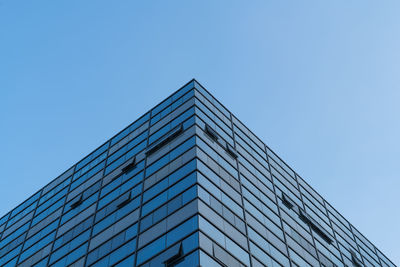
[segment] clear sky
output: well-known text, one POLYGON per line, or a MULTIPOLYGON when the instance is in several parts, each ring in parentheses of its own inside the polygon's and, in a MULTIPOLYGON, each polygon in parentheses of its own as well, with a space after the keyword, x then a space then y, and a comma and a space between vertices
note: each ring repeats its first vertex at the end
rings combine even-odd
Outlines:
POLYGON ((167 1, 37 0, 33 1, 1 0, 0 5, 0 134, 2 146, 0 157, 0 216, 13 208, 192 78, 196 78, 263 140, 393 261, 400 265, 399 165, 400 160, 400 1, 339 0, 333 1, 308 0, 200 1, 167 1))

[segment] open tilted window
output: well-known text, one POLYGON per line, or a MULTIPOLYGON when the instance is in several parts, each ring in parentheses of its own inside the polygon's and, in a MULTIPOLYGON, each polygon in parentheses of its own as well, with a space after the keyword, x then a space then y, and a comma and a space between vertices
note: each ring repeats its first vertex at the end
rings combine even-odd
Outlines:
POLYGON ((127 205, 131 200, 131 193, 130 191, 121 196, 118 200, 117 208, 119 209, 127 205))
POLYGON ((136 163, 136 157, 134 157, 129 164, 125 166, 125 167, 121 169, 121 172, 126 173, 133 169, 134 167, 135 169, 136 163))
POLYGON ((179 263, 184 259, 183 254, 183 250, 182 243, 181 243, 177 246, 175 246, 173 251, 171 252, 172 256, 165 261, 164 260, 164 265, 167 267, 171 267, 175 266, 179 263))
POLYGON ((183 130, 183 125, 181 124, 174 128, 165 135, 156 141, 149 145, 149 146, 147 149, 146 154, 149 155, 153 153, 172 140, 180 134, 183 130))
POLYGON ((77 197, 76 197, 70 205, 71 209, 75 209, 76 208, 80 205, 82 204, 83 200, 83 194, 81 194, 77 197))
POLYGON ((236 151, 230 144, 226 143, 226 150, 230 156, 231 156, 236 159, 238 158, 238 156, 236 151))
POLYGON ((217 139, 218 141, 219 136, 218 138, 218 133, 212 128, 207 123, 205 126, 205 131, 212 139, 216 141, 217 139))
POLYGON ((291 209, 293 208, 295 204, 292 201, 287 195, 282 192, 282 202, 287 208, 291 209))
POLYGON ((354 266, 358 267, 362 267, 363 266, 361 260, 359 260, 355 252, 351 249, 349 249, 351 254, 352 261, 354 265, 354 266))
POLYGON ((323 239, 329 244, 330 244, 333 242, 328 232, 315 220, 303 210, 301 209, 299 209, 300 213, 299 216, 305 223, 309 224, 313 231, 315 232, 323 239))

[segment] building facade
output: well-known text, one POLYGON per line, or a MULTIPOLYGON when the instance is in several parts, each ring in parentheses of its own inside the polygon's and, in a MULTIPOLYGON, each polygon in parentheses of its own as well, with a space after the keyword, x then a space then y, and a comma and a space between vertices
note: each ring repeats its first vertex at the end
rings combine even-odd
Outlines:
POLYGON ((196 81, 192 80, 161 103, 126 128, 0 219, 0 266, 180 266, 229 266, 378 266, 395 267, 393 263, 384 255, 285 163, 196 81))

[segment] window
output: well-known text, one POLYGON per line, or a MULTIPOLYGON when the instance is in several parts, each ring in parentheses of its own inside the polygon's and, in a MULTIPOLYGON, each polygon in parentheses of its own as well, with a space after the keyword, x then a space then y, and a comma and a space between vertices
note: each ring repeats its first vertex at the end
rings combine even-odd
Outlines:
POLYGON ((357 267, 361 267, 363 266, 361 261, 358 258, 355 252, 351 249, 349 249, 350 251, 353 264, 357 267))
POLYGON ((149 155, 153 153, 164 145, 169 142, 177 136, 183 131, 183 126, 184 125, 180 124, 164 136, 164 138, 160 139, 157 141, 151 144, 149 148, 147 149, 146 154, 149 155))
POLYGON ((54 266, 68 266, 77 260, 86 253, 88 245, 88 243, 86 243, 84 244, 61 259, 58 262, 54 263, 54 266))
POLYGON ((76 208, 80 205, 82 204, 83 200, 83 194, 80 194, 80 196, 76 198, 77 199, 73 201, 70 205, 71 209, 75 209, 76 208))
POLYGON ((72 240, 76 238, 82 233, 87 230, 92 226, 93 221, 93 217, 89 217, 89 218, 75 226, 71 229, 65 234, 60 237, 57 238, 54 243, 53 248, 54 251, 72 240))
MULTIPOLYGON (((200 266, 199 263, 199 251, 196 251, 192 253, 183 257, 182 257, 166 266, 171 267, 179 267, 196 266, 200 266)), ((208 265, 203 265, 208 267, 210 266, 208 265)))
POLYGON ((183 257, 183 252, 182 243, 180 243, 179 246, 175 246, 176 251, 174 251, 171 253, 172 255, 170 258, 165 261, 164 262, 165 266, 168 267, 172 267, 179 263, 183 260, 182 255, 183 257))
POLYGON ((123 145, 124 146, 119 147, 119 149, 113 152, 110 151, 111 154, 108 157, 107 161, 107 165, 108 165, 118 159, 132 149, 140 144, 142 143, 140 142, 146 141, 147 137, 147 131, 141 132, 143 133, 138 134, 130 139, 128 143, 123 145))
MULTIPOLYGON (((198 217, 194 216, 170 232, 153 241, 137 252, 137 266, 143 263, 165 249, 168 245, 177 241, 181 238, 187 235, 191 232, 196 230, 198 225, 197 223, 198 217), (174 237, 172 231, 179 235, 179 237, 174 237)), ((198 233, 195 233, 181 241, 176 244, 177 249, 182 245, 182 254, 187 253, 197 247, 199 243, 198 238, 198 233)), ((175 264, 167 265, 168 266, 174 266, 180 262, 177 257, 179 251, 177 250, 170 255, 174 258, 171 261, 175 264), (177 263, 175 259, 179 261, 177 263)), ((192 265, 186 265, 189 266, 194 266, 192 265)))
POLYGON ((129 203, 131 199, 131 191, 128 192, 122 196, 118 200, 117 208, 119 209, 123 207, 129 203))
POLYGON ((122 174, 123 173, 126 173, 133 169, 136 165, 136 157, 134 157, 128 165, 121 169, 122 174))
MULTIPOLYGON (((193 172, 185 178, 174 185, 167 190, 155 197, 151 200, 142 206, 142 216, 144 216, 148 214, 152 211, 159 207, 162 204, 180 194, 188 188, 192 186, 192 185, 196 183, 196 172, 193 172)), ((189 196, 185 195, 186 192, 184 194, 186 199, 190 199, 190 194, 194 192, 189 192, 189 196)))
POLYGON ((291 201, 289 197, 287 197, 282 191, 282 202, 287 208, 292 209, 294 206, 293 202, 291 201))
POLYGON ((130 240, 133 237, 137 234, 137 224, 134 224, 127 229, 116 235, 109 240, 98 247, 94 250, 89 253, 86 264, 91 265, 95 262, 107 255, 110 251, 114 251, 102 260, 96 263, 95 266, 112 266, 121 259, 133 252, 136 248, 136 238, 130 240), (128 243, 124 243, 129 240, 128 243))
POLYGON ((236 159, 238 158, 238 156, 235 150, 230 144, 226 143, 226 150, 230 156, 231 156, 236 159))
POLYGON ((191 148, 196 144, 196 138, 197 137, 193 136, 188 139, 176 147, 168 153, 163 156, 146 168, 146 176, 148 177, 152 175, 152 174, 156 172, 167 164, 180 156, 185 152, 191 148))
POLYGON ((166 234, 167 238, 166 239, 166 245, 169 246, 173 244, 177 241, 182 238, 186 235, 192 232, 198 228, 198 218, 199 217, 195 216, 181 224, 177 227, 166 234))
POLYGON ((93 235, 95 235, 99 233, 112 224, 121 219, 136 209, 140 204, 141 197, 140 196, 133 199, 127 204, 123 207, 117 210, 113 208, 108 211, 107 212, 107 208, 103 208, 104 212, 99 211, 96 215, 96 223, 93 227, 93 235))
POLYGON ((219 137, 218 136, 217 132, 213 129, 207 124, 205 126, 205 132, 215 141, 217 141, 219 137))
MULTIPOLYGON (((106 167, 105 174, 103 175, 107 175, 108 174, 124 163, 143 150, 146 146, 146 140, 143 140, 142 142, 133 148, 113 162, 106 167)), ((138 168, 141 163, 139 163, 135 166, 138 168)), ((118 153, 117 151, 114 155, 117 153, 118 153)))
POLYGON ((165 248, 165 244, 166 236, 164 235, 147 246, 139 251, 137 255, 137 265, 141 264, 142 263, 150 258, 156 254, 161 251, 165 248))
POLYGON ((310 226, 313 230, 315 232, 323 239, 329 244, 333 243, 332 242, 332 240, 326 230, 321 227, 318 222, 317 222, 309 215, 304 211, 301 209, 299 209, 300 213, 299 216, 301 220, 310 225, 310 226))
POLYGON ((206 254, 202 251, 200 249, 200 260, 201 266, 214 267, 220 267, 223 266, 218 263, 212 258, 206 254))

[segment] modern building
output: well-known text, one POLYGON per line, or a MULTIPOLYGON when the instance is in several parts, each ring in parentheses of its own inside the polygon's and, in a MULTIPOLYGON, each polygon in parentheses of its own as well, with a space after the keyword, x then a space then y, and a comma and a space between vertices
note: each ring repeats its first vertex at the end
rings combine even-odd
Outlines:
POLYGON ((0 219, 0 266, 177 266, 181 267, 200 266, 208 267, 219 266, 380 266, 395 267, 393 263, 344 218, 339 213, 194 79, 94 151, 0 219))

